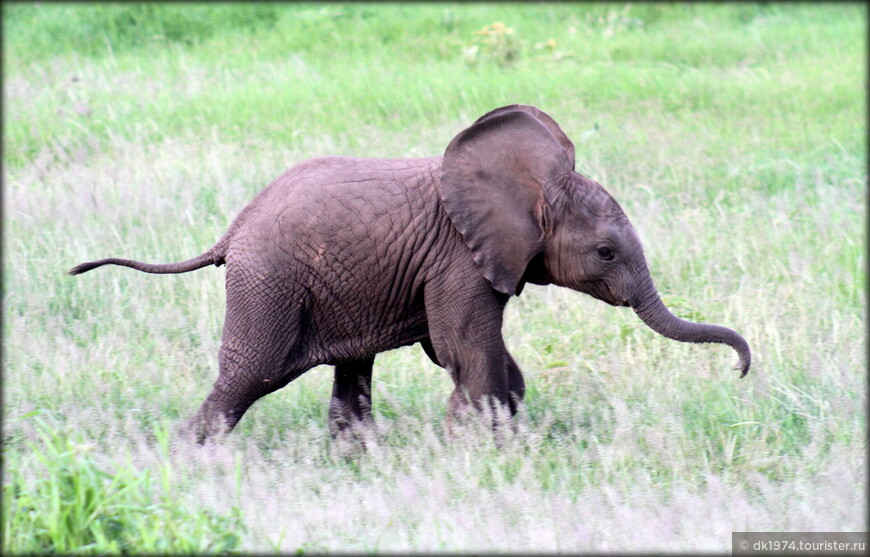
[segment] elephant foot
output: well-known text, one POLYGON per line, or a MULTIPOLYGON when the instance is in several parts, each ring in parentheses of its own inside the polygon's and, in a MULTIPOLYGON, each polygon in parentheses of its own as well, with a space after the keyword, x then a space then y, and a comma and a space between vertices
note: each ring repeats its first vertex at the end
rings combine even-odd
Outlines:
POLYGON ((208 442, 215 443, 222 443, 238 422, 243 412, 223 411, 216 407, 218 405, 207 399, 193 416, 186 421, 178 430, 179 439, 202 446, 208 442))
POLYGON ((517 424, 514 416, 520 402, 515 398, 505 404, 494 397, 484 395, 477 400, 477 404, 472 403, 469 398, 455 390, 448 404, 448 410, 445 419, 445 430, 448 438, 454 443, 468 442, 473 445, 479 443, 481 439, 491 438, 498 447, 502 447, 508 438, 512 437, 517 431, 517 424))
POLYGON ((330 401, 328 424, 329 431, 332 438, 342 441, 365 443, 366 438, 370 438, 376 431, 375 425, 371 413, 370 406, 366 397, 360 396, 357 404, 350 406, 339 398, 333 397, 330 401))
POLYGON ((329 431, 334 441, 330 446, 330 450, 334 457, 343 460, 353 460, 365 453, 369 448, 377 444, 377 429, 370 414, 366 414, 362 419, 346 412, 347 408, 338 403, 334 398, 330 405, 329 431))

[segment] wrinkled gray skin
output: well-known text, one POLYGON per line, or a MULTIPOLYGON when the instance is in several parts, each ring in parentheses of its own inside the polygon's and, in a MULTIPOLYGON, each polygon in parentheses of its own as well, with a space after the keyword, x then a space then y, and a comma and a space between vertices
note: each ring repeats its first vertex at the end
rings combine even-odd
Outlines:
POLYGON ((75 275, 105 264, 123 265, 149 273, 182 273, 210 265, 226 265, 226 317, 219 357, 219 376, 208 396, 188 425, 199 441, 230 431, 255 400, 283 387, 316 364, 332 364, 335 370, 329 421, 333 435, 370 420, 372 365, 378 352, 420 342, 433 362, 448 369, 456 386, 449 400, 448 417, 455 418, 487 403, 500 403, 514 413, 525 389, 522 374, 506 348, 502 335, 503 310, 511 295, 518 295, 526 282, 566 286, 614 305, 631 307, 651 329, 669 338, 686 342, 727 344, 738 352, 741 378, 750 367, 750 349, 742 337, 728 328, 687 322, 672 315, 660 300, 650 276, 638 236, 617 202, 597 183, 574 172, 574 146, 548 115, 531 106, 511 105, 484 115, 449 144, 443 157, 387 160, 329 157, 307 160, 284 173, 246 206, 223 237, 203 255, 181 263, 156 265, 112 258, 80 265, 69 272, 75 275))

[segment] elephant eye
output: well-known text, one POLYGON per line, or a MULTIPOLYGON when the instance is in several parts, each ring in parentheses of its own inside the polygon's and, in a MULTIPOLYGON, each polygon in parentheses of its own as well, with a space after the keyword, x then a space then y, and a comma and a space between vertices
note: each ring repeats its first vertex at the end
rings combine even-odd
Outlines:
POLYGON ((602 245, 596 248, 596 252, 599 258, 603 259, 608 261, 613 259, 615 255, 611 247, 606 245, 602 245))

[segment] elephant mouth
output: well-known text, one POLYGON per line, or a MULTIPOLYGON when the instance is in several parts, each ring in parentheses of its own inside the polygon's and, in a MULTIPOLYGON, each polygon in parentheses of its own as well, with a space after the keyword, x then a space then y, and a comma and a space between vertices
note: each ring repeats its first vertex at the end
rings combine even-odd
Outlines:
POLYGON ((611 305, 617 307, 631 307, 634 305, 630 299, 624 297, 612 289, 608 287, 609 295, 606 301, 611 305))
POLYGON ((634 307, 632 300, 625 298, 618 293, 609 285, 602 281, 587 282, 580 290, 603 302, 615 307, 634 307))
POLYGON ((627 300, 604 300, 610 305, 616 307, 632 307, 632 304, 627 300))

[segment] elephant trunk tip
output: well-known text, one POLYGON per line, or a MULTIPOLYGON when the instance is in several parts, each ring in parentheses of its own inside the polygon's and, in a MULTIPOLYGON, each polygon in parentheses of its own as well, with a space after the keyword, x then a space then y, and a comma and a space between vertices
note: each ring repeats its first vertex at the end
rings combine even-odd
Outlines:
POLYGON ((739 356, 739 361, 732 369, 741 371, 740 378, 742 378, 746 376, 750 368, 751 360, 751 354, 748 345, 745 344, 737 349, 739 356))

